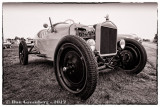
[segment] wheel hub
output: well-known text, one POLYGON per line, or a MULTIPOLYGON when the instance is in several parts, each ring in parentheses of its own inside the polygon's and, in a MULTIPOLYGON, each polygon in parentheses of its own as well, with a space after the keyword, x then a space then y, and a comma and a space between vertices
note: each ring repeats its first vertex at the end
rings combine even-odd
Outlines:
POLYGON ((23 59, 24 55, 23 48, 22 51, 18 54, 20 54, 20 61, 23 62, 23 59))
POLYGON ((126 50, 124 50, 120 53, 121 59, 122 66, 121 64, 122 68, 124 68, 126 70, 134 69, 139 63, 140 59, 140 56, 138 48, 132 44, 128 44, 125 49, 126 50))
POLYGON ((76 52, 72 51, 71 51, 67 53, 64 58, 64 62, 63 65, 64 65, 62 70, 68 81, 70 81, 74 83, 74 84, 78 84, 77 83, 81 82, 81 81, 83 77, 83 72, 81 72, 83 68, 83 66, 82 61, 80 57, 76 52))
POLYGON ((132 62, 133 58, 133 56, 131 52, 127 50, 125 50, 121 52, 122 63, 128 63, 132 62))
POLYGON ((75 67, 72 63, 70 64, 66 64, 69 66, 64 66, 63 68, 63 72, 71 71, 74 72, 75 71, 75 67))
POLYGON ((62 57, 61 55, 60 66, 60 71, 61 69, 60 77, 66 86, 70 89, 75 92, 79 92, 83 87, 85 82, 86 74, 84 62, 83 57, 81 54, 73 49, 74 50, 70 49, 65 49, 65 46, 63 49, 63 52, 61 53, 62 57))

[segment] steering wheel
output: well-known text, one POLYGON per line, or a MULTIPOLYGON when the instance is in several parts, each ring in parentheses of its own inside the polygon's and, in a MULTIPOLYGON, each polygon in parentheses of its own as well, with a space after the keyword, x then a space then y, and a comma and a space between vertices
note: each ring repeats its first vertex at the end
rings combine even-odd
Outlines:
POLYGON ((72 19, 68 19, 63 22, 65 22, 71 24, 75 23, 72 19))

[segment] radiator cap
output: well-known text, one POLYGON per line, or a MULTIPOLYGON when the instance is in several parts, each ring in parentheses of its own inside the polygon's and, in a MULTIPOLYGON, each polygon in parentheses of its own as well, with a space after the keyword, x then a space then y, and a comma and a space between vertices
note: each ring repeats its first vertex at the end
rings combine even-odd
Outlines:
POLYGON ((109 15, 107 14, 105 18, 106 18, 106 21, 101 24, 101 26, 110 28, 117 29, 117 27, 113 22, 109 20, 109 15))
POLYGON ((105 16, 106 20, 109 20, 109 15, 108 14, 105 16))

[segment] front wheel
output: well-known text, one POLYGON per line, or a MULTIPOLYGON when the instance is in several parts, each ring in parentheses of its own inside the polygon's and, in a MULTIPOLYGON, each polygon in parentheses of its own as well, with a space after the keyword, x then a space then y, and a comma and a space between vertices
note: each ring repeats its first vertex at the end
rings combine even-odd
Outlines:
POLYGON ((92 94, 94 91, 96 87, 97 79, 97 66, 94 55, 93 54, 90 48, 83 39, 80 38, 76 36, 72 36, 68 35, 70 36, 65 36, 59 43, 56 50, 56 54, 54 58, 55 70, 56 77, 59 83, 63 88, 76 95, 80 97, 84 100, 88 99, 92 94))
POLYGON ((132 39, 125 39, 126 43, 126 46, 124 50, 120 52, 121 60, 122 64, 121 68, 125 70, 128 73, 137 74, 141 72, 145 66, 147 61, 147 56, 146 52, 144 48, 141 44, 136 41, 132 39))

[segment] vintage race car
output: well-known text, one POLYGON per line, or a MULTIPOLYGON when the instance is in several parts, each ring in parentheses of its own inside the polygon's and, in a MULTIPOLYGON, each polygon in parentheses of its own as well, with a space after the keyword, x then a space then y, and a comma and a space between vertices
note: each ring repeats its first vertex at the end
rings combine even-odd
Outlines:
POLYGON ((19 45, 19 55, 20 63, 24 65, 28 64, 28 54, 35 54, 40 57, 43 57, 49 60, 52 60, 54 64, 55 74, 58 82, 60 86, 79 97, 84 100, 88 99, 93 93, 96 87, 97 79, 98 75, 98 71, 109 68, 110 69, 114 69, 118 67, 122 68, 126 72, 132 74, 137 74, 141 72, 145 66, 147 60, 147 56, 146 52, 144 48, 140 43, 133 39, 120 37, 117 36, 117 26, 106 17, 106 22, 96 24, 92 26, 88 26, 76 23, 70 19, 63 22, 52 24, 50 17, 49 19, 51 26, 49 28, 47 24, 43 25, 45 29, 39 31, 35 38, 34 45, 29 49, 25 41, 21 41, 19 45))

